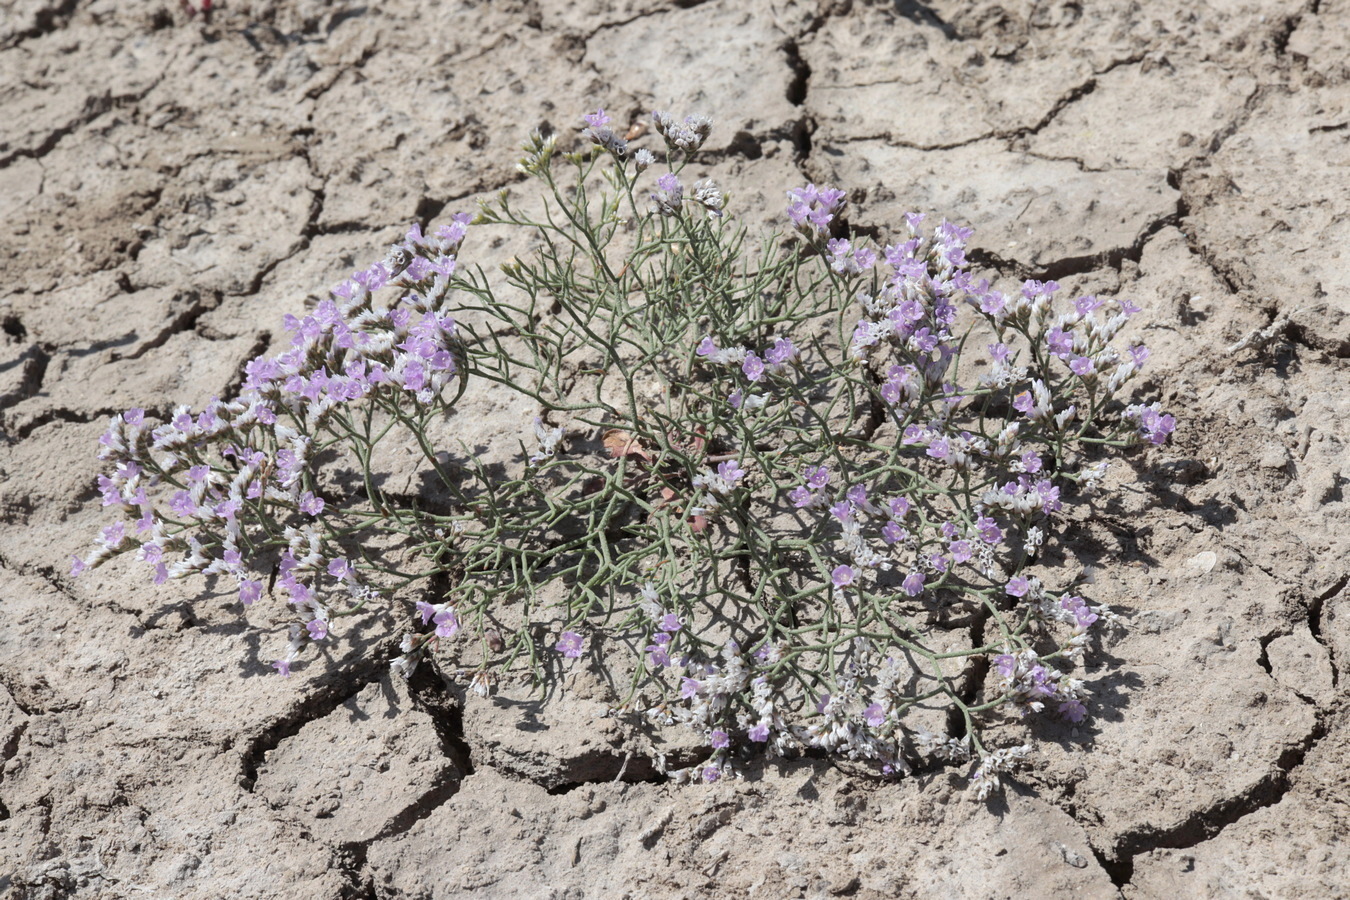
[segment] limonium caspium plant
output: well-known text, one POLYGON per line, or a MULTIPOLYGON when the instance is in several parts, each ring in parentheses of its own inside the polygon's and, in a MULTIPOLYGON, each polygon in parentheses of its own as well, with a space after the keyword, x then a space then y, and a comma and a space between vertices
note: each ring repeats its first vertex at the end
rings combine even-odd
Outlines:
POLYGON ((680 774, 714 780, 730 771, 747 747, 790 753, 815 748, 902 775, 918 763, 972 762, 972 792, 982 799, 1029 749, 984 738, 1003 709, 1083 720, 1092 701, 1079 675, 1097 631, 1119 619, 1070 591, 1047 588, 1030 568, 1072 506, 1100 486, 1111 450, 1167 440, 1174 418, 1125 394, 1149 351, 1117 337, 1138 309, 1126 301, 1059 297, 1057 283, 1029 281, 1006 294, 968 272, 964 227, 907 215, 901 238, 879 249, 843 233, 844 192, 811 184, 788 191, 783 231, 753 242, 714 183, 686 178, 686 166, 710 133, 708 119, 652 114, 664 147, 633 148, 600 111, 588 116, 580 150, 562 153, 553 137, 531 137, 519 167, 542 185, 542 213, 521 213, 507 193, 426 233, 415 225, 384 260, 354 274, 304 316, 287 315, 288 346, 249 362, 239 396, 153 416, 138 408, 113 418, 101 444, 103 504, 125 511, 73 573, 129 553, 149 566, 154 580, 210 575, 249 605, 266 599, 287 603, 296 620, 274 666, 283 676, 347 626, 390 611, 407 624, 393 668, 405 677, 427 657, 483 695, 514 670, 544 681, 570 666, 593 665, 621 680, 617 714, 698 728, 712 753, 680 774), (539 412, 498 466, 464 446, 436 446, 430 435, 470 390, 526 398, 539 412), (523 229, 534 238, 533 252, 486 269, 460 258, 461 243, 478 224, 523 229), (378 473, 381 447, 395 441, 415 448, 429 481, 419 497, 392 493, 378 473))

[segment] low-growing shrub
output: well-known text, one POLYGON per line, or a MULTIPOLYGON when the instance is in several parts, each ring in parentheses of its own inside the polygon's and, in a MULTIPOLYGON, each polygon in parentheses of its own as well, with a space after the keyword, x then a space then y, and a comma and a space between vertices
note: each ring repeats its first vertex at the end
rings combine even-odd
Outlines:
POLYGON ((714 183, 685 178, 686 165, 710 132, 707 119, 652 115, 665 150, 632 149, 600 111, 589 116, 582 150, 560 153, 553 137, 532 137, 520 167, 544 187, 539 213, 520 213, 506 193, 426 234, 415 225, 383 261, 355 273, 304 316, 287 315, 288 347, 249 362, 239 396, 155 418, 137 408, 113 419, 101 444, 103 502, 133 516, 108 526, 77 572, 128 552, 149 565, 156 581, 199 574, 226 581, 244 604, 283 597, 298 618, 275 668, 284 675, 347 624, 390 609, 408 624, 392 668, 406 676, 428 656, 484 694, 512 671, 544 682, 570 666, 592 666, 620 683, 616 712, 699 728, 712 754, 684 774, 715 780, 756 744, 784 754, 814 747, 901 774, 925 760, 973 761, 972 791, 981 799, 1028 747, 991 747, 980 730, 1002 706, 1081 721, 1091 702, 1079 673, 1098 629, 1119 619, 1067 589, 1051 590, 1029 570, 1067 510, 1100 486, 1111 449, 1164 441, 1175 423, 1154 404, 1129 403, 1124 390, 1146 361, 1147 349, 1115 340, 1137 307, 1089 296, 1060 301, 1057 283, 1029 281, 1007 294, 968 272, 965 228, 908 214, 896 241, 879 249, 843 234, 844 192, 810 185, 788 191, 788 232, 752 240, 714 183), (538 411, 510 450, 437 445, 430 435, 470 390, 527 400, 538 411), (475 223, 525 230, 533 249, 490 270, 467 264, 459 249, 475 223), (402 441, 422 458, 422 489, 401 495, 379 474, 382 447, 402 441))

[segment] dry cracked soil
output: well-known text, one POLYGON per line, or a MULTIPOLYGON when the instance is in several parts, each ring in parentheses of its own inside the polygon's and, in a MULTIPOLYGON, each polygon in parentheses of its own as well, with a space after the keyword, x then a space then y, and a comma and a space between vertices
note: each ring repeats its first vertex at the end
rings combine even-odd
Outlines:
POLYGON ((23 898, 878 897, 1326 898, 1350 896, 1350 705, 1343 677, 1350 664, 1350 520, 1344 495, 1350 466, 1350 14, 1348 0, 746 0, 502 0, 498 2, 223 1, 206 17, 158 0, 1 0, 0 30, 0 895, 23 898), (1093 717, 1078 728, 1037 725, 1038 749, 1002 796, 981 805, 964 797, 964 769, 883 783, 817 759, 752 763, 741 778, 681 787, 631 765, 584 695, 548 704, 467 703, 432 678, 390 680, 386 645, 350 645, 287 680, 268 674, 279 618, 252 629, 226 597, 198 596, 191 582, 156 588, 125 564, 72 581, 68 562, 106 522, 94 484, 96 440, 109 415, 135 405, 162 411, 238 390, 243 362, 272 345, 282 316, 374 257, 412 221, 432 222, 516 181, 517 144, 534 127, 577 141, 580 114, 601 104, 626 123, 657 107, 709 113, 718 124, 699 167, 725 185, 748 220, 777 218, 785 190, 811 180, 850 189, 849 227, 885 241, 915 208, 974 225, 975 268, 1002 279, 1055 278, 1072 290, 1130 297, 1146 310, 1136 335, 1154 348, 1147 384, 1181 422, 1171 444, 1124 469, 1111 502, 1064 534, 1095 574, 1092 595, 1130 618, 1094 686, 1093 717))

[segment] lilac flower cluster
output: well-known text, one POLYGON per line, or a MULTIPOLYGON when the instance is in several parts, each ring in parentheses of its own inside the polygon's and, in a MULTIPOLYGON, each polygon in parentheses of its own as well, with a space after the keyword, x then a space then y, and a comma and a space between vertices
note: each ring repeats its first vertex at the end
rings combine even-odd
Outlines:
MULTIPOLYGON (((1120 446, 1136 439, 1120 425, 1135 420, 1140 434, 1156 445, 1175 427, 1156 405, 1131 405, 1107 415, 1107 406, 1144 365, 1149 351, 1139 343, 1120 350, 1111 342, 1138 307, 1123 299, 1105 316, 1106 300, 1084 295, 1056 313, 1057 283, 1028 281, 1010 297, 968 274, 965 248, 972 231, 945 221, 924 235, 921 214, 907 215, 908 238, 877 253, 841 238, 825 239, 844 201, 844 192, 810 185, 789 193, 788 218, 836 275, 872 277, 854 296, 862 314, 853 326, 846 359, 875 373, 868 391, 882 403, 909 476, 868 477, 849 459, 839 468, 823 459, 800 467, 797 482, 784 485, 780 472, 768 467, 756 482, 758 491, 782 491, 817 548, 819 581, 848 604, 938 601, 945 596, 970 596, 1003 636, 1003 642, 970 651, 993 659, 985 707, 1010 704, 1029 714, 1049 708, 1073 724, 1085 719, 1089 694, 1083 682, 1052 662, 1082 663, 1095 622, 1118 623, 1110 612, 1069 594, 1054 594, 1026 571, 1065 505, 1065 482, 1087 489, 1099 483, 1105 463, 1085 463, 1074 473, 1064 450, 1113 420, 1120 446), (973 388, 952 381, 964 334, 957 331, 960 307, 972 308, 988 327, 987 368, 973 388), (993 401, 1007 412, 994 418, 972 412, 993 401)), ((778 662, 792 647, 768 638, 746 659, 734 638, 724 643, 719 664, 686 654, 679 706, 664 702, 654 708, 662 717, 689 722, 709 734, 740 735, 752 743, 817 748, 875 762, 888 772, 906 772, 915 754, 953 760, 979 754, 971 789, 982 798, 1027 749, 992 750, 973 735, 905 740, 904 714, 914 700, 895 688, 913 671, 896 654, 926 652, 900 631, 887 649, 858 638, 831 670, 819 670, 818 693, 806 701, 816 714, 801 721, 801 701, 785 695, 778 662)), ((808 365, 791 337, 782 333, 764 350, 704 333, 694 353, 749 429, 742 440, 795 448, 788 411, 803 404, 802 378, 838 383, 847 368, 820 359, 808 365)), ((732 491, 709 472, 692 481, 714 499, 698 499, 692 513, 736 518, 737 510, 720 501, 732 491)), ((661 670, 672 665, 667 634, 648 647, 650 665, 661 670)), ((726 773, 728 756, 716 750, 703 771, 706 779, 726 773)), ((754 461, 742 457, 737 478, 754 461)))
MULTIPOLYGON (((831 224, 845 207, 847 198, 844 191, 831 188, 818 188, 813 183, 788 192, 789 201, 788 216, 793 225, 812 240, 827 237, 830 233, 831 224)), ((848 241, 841 247, 843 256, 849 253, 848 241)))
MULTIPOLYGON (((74 576, 126 551, 150 566, 155 584, 196 573, 229 579, 245 607, 262 598, 264 572, 275 566, 275 585, 305 622, 274 667, 285 675, 307 643, 327 640, 335 618, 359 609, 380 592, 334 537, 352 511, 335 507, 321 495, 313 468, 315 449, 324 435, 351 433, 351 410, 382 405, 396 415, 405 406, 434 407, 458 375, 456 322, 447 309, 447 295, 469 219, 461 214, 428 237, 415 224, 385 260, 353 273, 307 316, 286 315, 286 350, 248 361, 241 393, 235 400, 214 400, 196 414, 182 405, 157 425, 139 408, 111 418, 98 456, 113 468, 98 479, 104 504, 137 513, 132 530, 122 521, 104 529, 93 552, 72 562, 74 576)), ((453 611, 437 611, 437 633, 442 633, 453 611)))

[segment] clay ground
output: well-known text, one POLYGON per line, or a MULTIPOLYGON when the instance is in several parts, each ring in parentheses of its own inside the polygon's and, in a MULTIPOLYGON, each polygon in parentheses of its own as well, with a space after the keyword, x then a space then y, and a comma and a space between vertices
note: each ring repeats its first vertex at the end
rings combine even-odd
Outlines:
POLYGON ((0 29, 0 895, 25 898, 416 897, 1343 897, 1350 894, 1350 711, 1344 679, 1350 660, 1350 524, 1345 495, 1350 459, 1350 4, 1343 0, 1006 0, 1002 3, 583 0, 579 2, 222 2, 208 23, 165 1, 2 0, 0 29), (71 581, 68 563, 107 521, 94 486, 96 440, 113 412, 202 402, 237 388, 243 362, 269 346, 283 316, 381 252, 411 221, 433 222, 516 180, 516 145, 534 127, 576 140, 580 114, 602 104, 624 123, 657 106, 712 115, 718 125, 703 164, 748 220, 776 217, 787 189, 812 179, 851 189, 850 225, 885 240, 914 208, 973 225, 976 267, 1009 280, 1057 278, 1071 292, 1126 296, 1145 308, 1134 334, 1154 349, 1142 395, 1161 399, 1181 422, 1172 444, 1116 467, 1112 499, 1063 537, 1095 573, 1092 600, 1114 604, 1132 623, 1092 676, 1093 718, 1080 728, 1034 725, 1040 747, 1003 798, 982 806, 965 799, 963 769, 883 785, 815 760, 752 766, 748 777, 705 786, 620 781, 620 737, 597 726, 599 703, 578 699, 533 710, 459 703, 429 681, 393 682, 380 661, 309 667, 287 681, 269 673, 283 619, 245 621, 230 597, 198 596, 191 581, 154 589, 129 562, 71 581))

